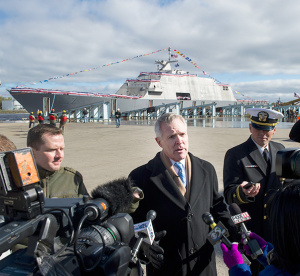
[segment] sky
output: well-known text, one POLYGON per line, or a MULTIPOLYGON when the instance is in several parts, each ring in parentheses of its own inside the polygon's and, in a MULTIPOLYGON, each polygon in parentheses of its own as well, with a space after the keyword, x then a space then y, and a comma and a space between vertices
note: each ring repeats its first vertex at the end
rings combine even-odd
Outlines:
POLYGON ((191 59, 192 63, 179 56, 178 61, 181 69, 203 76, 203 71, 221 83, 230 84, 237 99, 268 100, 275 103, 278 99, 284 102, 296 99, 294 93, 300 95, 300 1, 256 0, 243 1, 239 0, 96 0, 53 0, 49 1, 37 0, 0 1, 0 96, 10 96, 6 89, 19 86, 105 93, 115 93, 122 84, 128 79, 136 78, 142 70, 147 72, 156 71, 155 60, 169 58, 167 48, 178 51, 191 59))

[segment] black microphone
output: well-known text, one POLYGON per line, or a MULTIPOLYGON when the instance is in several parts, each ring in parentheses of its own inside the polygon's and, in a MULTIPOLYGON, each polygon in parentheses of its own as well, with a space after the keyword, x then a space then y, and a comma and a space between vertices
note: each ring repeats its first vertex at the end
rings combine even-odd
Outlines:
POLYGON ((232 244, 225 235, 226 233, 227 235, 228 231, 223 224, 219 221, 217 225, 214 221, 214 220, 213 216, 208 212, 205 212, 202 216, 203 221, 208 225, 210 226, 212 230, 210 231, 208 235, 208 239, 211 243, 213 245, 220 241, 221 240, 230 250, 232 246, 232 244))
MULTIPOLYGON (((207 224, 212 228, 208 235, 208 239, 212 245, 214 245, 221 240, 227 247, 227 248, 231 249, 232 245, 232 244, 229 240, 225 235, 228 235, 228 231, 224 225, 219 221, 217 225, 215 222, 213 217, 209 212, 205 212, 202 216, 203 221, 207 224)), ((244 263, 250 266, 252 264, 251 263, 247 257, 243 254, 241 254, 243 258, 244 263)))
POLYGON ((143 241, 146 242, 151 245, 153 243, 155 236, 152 224, 152 222, 156 217, 156 213, 154 210, 150 210, 149 212, 148 210, 146 217, 147 221, 145 222, 139 223, 134 225, 135 235, 136 233, 137 240, 132 250, 132 261, 134 261, 141 246, 143 241))
POLYGON ((229 206, 229 210, 232 216, 231 218, 232 220, 235 224, 239 224, 241 232, 242 232, 242 238, 244 238, 246 242, 246 244, 248 244, 252 254, 251 255, 252 258, 255 259, 261 255, 263 254, 263 252, 258 243, 256 239, 250 239, 249 235, 252 231, 248 231, 244 223, 244 221, 250 220, 251 218, 247 212, 242 213, 242 212, 239 206, 235 203, 234 203, 229 206))
MULTIPOLYGON (((130 178, 120 178, 108 182, 102 185, 100 185, 93 190, 91 192, 92 199, 91 202, 97 202, 97 207, 99 207, 101 214, 101 218, 103 218, 108 215, 108 216, 112 216, 120 212, 126 212, 133 200, 133 193, 131 188, 133 183, 130 178)), ((89 205, 88 203, 85 212, 90 214, 88 219, 93 220, 99 216, 98 211, 94 209, 92 203, 89 209, 89 205)))

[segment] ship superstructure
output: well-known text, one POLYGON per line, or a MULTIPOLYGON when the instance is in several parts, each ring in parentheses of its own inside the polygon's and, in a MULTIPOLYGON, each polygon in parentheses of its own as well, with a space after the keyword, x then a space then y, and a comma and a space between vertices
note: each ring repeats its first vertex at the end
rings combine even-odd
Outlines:
POLYGON ((160 99, 177 100, 208 101, 236 101, 231 88, 228 84, 217 84, 216 81, 210 78, 200 77, 196 74, 191 74, 188 72, 181 70, 171 69, 171 63, 176 61, 157 60, 158 70, 155 72, 141 72, 137 79, 127 79, 125 83, 121 87, 116 94, 120 95, 137 96, 146 99, 160 99))

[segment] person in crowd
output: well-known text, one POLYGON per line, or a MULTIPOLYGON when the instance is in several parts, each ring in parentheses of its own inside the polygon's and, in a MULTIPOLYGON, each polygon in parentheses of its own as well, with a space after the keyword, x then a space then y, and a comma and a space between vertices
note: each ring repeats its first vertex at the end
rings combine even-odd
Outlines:
POLYGON ((131 214, 135 221, 145 221, 148 210, 156 210, 157 216, 153 223, 153 227, 158 235, 157 239, 161 238, 159 244, 155 243, 152 247, 147 246, 142 249, 150 262, 147 266, 147 276, 156 275, 206 275, 217 275, 214 248, 206 238, 210 230, 201 217, 206 212, 210 212, 216 222, 221 221, 228 229, 233 240, 241 240, 237 236, 236 227, 232 222, 223 198, 218 192, 218 181, 214 167, 208 162, 193 155, 189 152, 189 143, 186 122, 182 116, 171 113, 165 113, 155 123, 156 142, 163 149, 155 157, 146 164, 134 169, 129 175, 136 185, 144 191, 144 198, 135 212, 131 214))
POLYGON ((86 108, 84 108, 82 112, 83 114, 84 119, 84 123, 87 123, 88 121, 88 117, 87 119, 88 112, 86 108))
POLYGON ((63 110, 62 114, 59 119, 60 120, 60 124, 59 128, 62 130, 62 134, 64 134, 65 126, 67 122, 67 117, 66 112, 67 111, 63 110))
MULTIPOLYGON (((37 166, 43 190, 45 197, 50 198, 56 197, 61 198, 81 197, 83 195, 89 195, 84 184, 82 175, 73 168, 61 166, 64 156, 64 151, 65 145, 62 130, 49 124, 40 124, 29 130, 27 138, 27 146, 32 148, 33 153, 37 166)), ((139 205, 139 201, 143 199, 144 197, 143 191, 137 189, 137 187, 132 187, 133 194, 134 198, 131 206, 125 211, 129 213, 134 212, 139 205)))
POLYGON ((119 128, 120 126, 121 118, 121 114, 120 109, 119 107, 115 113, 116 123, 116 127, 119 128))
MULTIPOLYGON (((270 239, 270 224, 266 217, 266 205, 272 191, 282 187, 283 181, 276 175, 275 164, 277 151, 285 148, 282 144, 271 141, 272 137, 274 136, 279 119, 283 118, 283 114, 274 110, 258 108, 252 108, 245 110, 250 116, 249 128, 251 135, 247 141, 228 150, 225 155, 223 171, 224 191, 224 196, 226 201, 229 205, 233 203, 238 204, 243 212, 248 212, 251 218, 247 223, 247 228, 266 239, 270 239)), ((253 273, 256 274, 262 269, 259 263, 253 260, 251 267, 253 273)))
POLYGON ((54 109, 52 109, 50 114, 49 115, 49 120, 50 124, 56 127, 56 124, 58 119, 58 115, 56 114, 54 109))
MULTIPOLYGON (((258 235, 252 232, 250 234, 250 238, 256 239, 264 254, 257 258, 265 268, 260 272, 259 276, 270 275, 284 275, 288 276, 295 275, 300 275, 300 186, 299 182, 293 182, 281 189, 271 198, 267 213, 272 227, 271 234, 273 238, 273 244, 266 241, 258 235)), ((230 250, 223 244, 220 245, 223 252, 224 261, 229 269, 229 275, 233 276, 252 275, 249 266, 243 263, 243 259, 235 244, 230 250)), ((248 245, 243 245, 247 255, 251 254, 250 249, 248 245)))
POLYGON ((42 113, 42 111, 39 111, 38 118, 38 120, 39 124, 43 124, 44 119, 42 113))
POLYGON ((45 197, 50 198, 56 197, 61 198, 79 197, 88 194, 87 190, 84 184, 82 175, 74 169, 69 167, 61 167, 64 156, 64 151, 65 145, 62 130, 50 124, 39 124, 29 130, 27 138, 27 146, 32 148, 33 153, 41 180, 41 184, 45 197))
POLYGON ((34 117, 33 112, 31 112, 29 116, 29 128, 36 126, 35 125, 35 115, 34 117))
POLYGON ((14 143, 4 135, 0 134, 0 152, 11 151, 11 150, 15 150, 17 149, 14 143))

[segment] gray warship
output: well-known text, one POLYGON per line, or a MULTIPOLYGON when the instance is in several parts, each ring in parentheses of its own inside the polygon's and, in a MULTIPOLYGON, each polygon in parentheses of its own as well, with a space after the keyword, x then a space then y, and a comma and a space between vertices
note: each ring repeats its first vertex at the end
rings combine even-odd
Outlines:
POLYGON ((157 68, 155 72, 141 72, 136 79, 127 79, 115 94, 67 91, 24 87, 19 87, 8 89, 9 93, 29 112, 39 110, 43 110, 45 115, 53 108, 57 112, 64 110, 74 110, 102 103, 108 103, 111 111, 120 108, 122 112, 151 107, 159 105, 182 101, 182 107, 187 107, 216 102, 218 107, 236 103, 237 101, 229 84, 225 84, 217 83, 214 79, 204 76, 200 77, 196 74, 192 74, 186 71, 178 69, 172 69, 172 63, 178 63, 177 59, 172 61, 170 56, 168 60, 155 60, 157 68))

